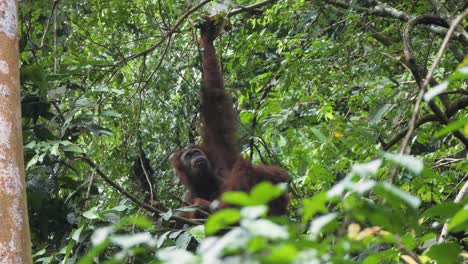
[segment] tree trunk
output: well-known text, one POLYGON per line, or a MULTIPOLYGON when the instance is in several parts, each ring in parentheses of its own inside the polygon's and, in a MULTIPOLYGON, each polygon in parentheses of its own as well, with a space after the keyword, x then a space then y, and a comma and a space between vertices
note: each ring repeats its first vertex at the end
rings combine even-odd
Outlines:
POLYGON ((22 263, 32 263, 30 239, 25 189, 22 132, 21 123, 19 68, 18 33, 17 10, 17 0, 0 0, 0 219, 1 223, 0 232, 0 263, 11 264, 22 263))

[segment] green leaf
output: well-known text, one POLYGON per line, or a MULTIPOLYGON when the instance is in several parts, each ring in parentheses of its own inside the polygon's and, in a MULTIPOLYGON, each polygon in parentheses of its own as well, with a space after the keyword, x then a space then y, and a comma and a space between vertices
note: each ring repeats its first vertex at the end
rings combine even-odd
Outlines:
POLYGON ((421 175, 429 179, 431 178, 435 178, 439 177, 439 174, 430 168, 431 167, 425 166, 422 172, 421 171, 421 175))
POLYGON ((274 185, 270 182, 264 181, 254 186, 250 194, 251 199, 257 204, 266 204, 276 198, 280 197, 283 193, 283 189, 278 186, 274 185))
POLYGON ((356 174, 360 176, 365 178, 370 177, 376 175, 377 171, 378 171, 382 164, 382 160, 378 159, 377 160, 373 160, 367 163, 354 165, 352 168, 351 174, 356 174))
POLYGON ((442 93, 448 88, 449 84, 449 82, 447 81, 445 81, 441 83, 428 90, 424 95, 424 100, 427 102, 431 101, 433 98, 442 93))
POLYGON ((260 205, 256 206, 249 206, 241 208, 241 215, 243 219, 255 219, 260 217, 266 215, 266 214, 268 210, 268 206, 264 205, 260 205))
POLYGON ((247 193, 238 191, 232 191, 234 192, 229 192, 223 193, 221 199, 225 202, 233 205, 246 206, 253 205, 255 204, 253 200, 251 199, 247 193))
POLYGON ((111 223, 117 224, 120 223, 121 219, 120 215, 110 212, 108 213, 101 213, 102 216, 103 214, 103 220, 105 220, 111 223))
POLYGON ((66 86, 61 86, 57 88, 49 90, 47 94, 49 96, 52 98, 59 98, 65 94, 67 90, 66 86))
POLYGON ((423 171, 424 165, 422 161, 410 155, 397 155, 390 153, 385 153, 384 156, 387 159, 407 169, 417 175, 418 175, 423 171))
POLYGON ((468 230, 468 205, 467 203, 464 207, 455 214, 449 223, 448 230, 456 232, 460 231, 464 231, 468 230))
POLYGON ((468 66, 464 66, 460 68, 454 73, 450 76, 449 75, 449 79, 451 82, 459 80, 464 80, 468 79, 468 66))
POLYGON ((422 216, 424 217, 428 217, 439 216, 446 218, 451 218, 456 212, 462 208, 463 207, 459 204, 451 202, 448 202, 444 203, 438 204, 428 209, 424 212, 422 216))
POLYGON ((44 249, 40 250, 36 252, 33 254, 32 255, 33 258, 35 258, 39 256, 43 255, 47 252, 45 251, 47 250, 44 249))
POLYGON ((230 225, 239 221, 241 217, 240 211, 237 209, 224 209, 213 214, 208 218, 205 224, 205 230, 207 235, 211 235, 229 226, 230 225))
POLYGON ((252 252, 253 253, 261 251, 266 245, 268 240, 262 237, 253 237, 249 242, 247 246, 248 251, 252 252))
POLYGON ((97 135, 102 135, 113 136, 114 134, 110 131, 95 124, 89 124, 87 127, 90 132, 97 135))
POLYGON ((168 231, 158 237, 156 247, 159 248, 161 247, 168 238, 168 237, 171 233, 173 231, 168 231))
POLYGON ((309 230, 313 238, 316 238, 321 232, 325 231, 326 226, 330 224, 338 217, 338 213, 330 213, 325 215, 316 218, 311 222, 309 230))
POLYGON ((73 144, 71 145, 70 145, 63 147, 63 151, 67 152, 80 153, 84 153, 86 152, 77 145, 73 144))
POLYGON ((26 167, 26 171, 27 170, 33 166, 37 163, 38 163, 40 156, 36 154, 37 155, 34 155, 28 163, 26 167))
POLYGON ((94 105, 94 103, 89 100, 89 99, 85 97, 86 98, 82 98, 76 101, 76 105, 78 106, 87 107, 93 107, 94 105))
POLYGON ((259 236, 271 239, 287 239, 289 235, 286 227, 276 224, 266 219, 262 219, 252 220, 248 219, 241 221, 241 226, 251 234, 254 236, 259 236))
POLYGON ((50 151, 51 155, 58 156, 60 155, 60 151, 59 150, 60 144, 54 144, 50 149, 50 151))
POLYGON ((164 248, 160 250, 158 250, 156 254, 161 263, 175 264, 176 263, 184 263, 190 264, 201 263, 199 259, 192 253, 184 249, 180 249, 173 247, 167 247, 169 248, 164 248))
POLYGON ((175 243, 177 248, 186 249, 188 246, 191 240, 191 236, 192 237, 189 232, 184 232, 179 236, 178 236, 175 243))
POLYGON ((91 237, 91 241, 95 246, 100 244, 107 240, 110 235, 114 232, 113 228, 110 226, 105 226, 107 227, 102 227, 95 230, 92 235, 91 237))
MULTIPOLYGON (((362 264, 373 264, 392 263, 402 263, 404 262, 395 261, 395 260, 399 259, 401 254, 399 254, 398 250, 390 249, 386 250, 385 250, 378 252, 373 252, 372 255, 366 258, 362 261, 362 264)), ((415 264, 413 263, 407 263, 405 262, 407 264, 415 264)))
POLYGON ((82 231, 84 227, 85 226, 82 226, 77 229, 75 229, 72 233, 71 237, 74 241, 79 242, 79 239, 82 231))
POLYGON ((370 124, 376 124, 380 122, 384 116, 386 114, 395 107, 395 104, 391 104, 387 103, 380 107, 379 107, 375 114, 372 117, 370 122, 372 123, 370 124))
POLYGON ((461 253, 460 247, 456 243, 450 242, 449 243, 439 244, 437 244, 431 247, 426 251, 425 251, 423 255, 427 256, 436 261, 437 261, 437 264, 449 264, 460 263, 460 258, 459 254, 461 253))
POLYGON ((266 258, 266 263, 291 263, 297 256, 299 252, 299 251, 294 245, 290 244, 284 244, 286 245, 281 245, 276 247, 272 249, 272 253, 266 258))
POLYGON ((190 228, 189 232, 191 236, 197 240, 199 242, 203 240, 206 236, 205 232, 205 228, 204 225, 200 225, 190 228))
POLYGON ((153 247, 156 245, 156 241, 153 236, 149 233, 147 232, 142 232, 144 233, 139 233, 128 235, 115 235, 110 237, 110 240, 115 244, 125 249, 131 248, 138 245, 143 244, 145 244, 151 247, 153 247))
POLYGON ((434 136, 435 138, 439 138, 449 134, 450 133, 458 130, 462 128, 466 125, 468 124, 468 118, 463 118, 456 121, 452 122, 447 125, 442 129, 435 133, 434 136))
POLYGON ((114 110, 106 110, 102 112, 101 115, 102 116, 108 117, 112 117, 121 118, 122 115, 116 111, 114 110))
POLYGON ((78 264, 90 264, 94 263, 94 258, 100 254, 102 252, 109 246, 111 242, 108 240, 106 240, 101 243, 92 247, 85 256, 82 257, 78 262, 78 264))
POLYGON ((376 188, 376 192, 385 199, 396 207, 398 207, 404 204, 415 210, 420 207, 421 201, 419 198, 408 193, 403 191, 397 187, 387 182, 383 182, 378 184, 376 188))
MULTIPOLYGON (((139 227, 144 229, 151 228, 154 224, 147 216, 141 215, 132 215, 125 219, 125 222, 131 224, 131 225, 135 225, 139 227)), ((117 207, 112 208, 114 209, 119 207, 119 206, 117 207)))
POLYGON ((304 199, 303 202, 303 206, 302 223, 306 223, 308 221, 317 213, 322 213, 324 214, 328 212, 328 210, 326 206, 327 198, 327 193, 325 192, 321 192, 321 193, 314 195, 314 197, 310 199, 304 199))
POLYGON ((270 71, 266 72, 262 74, 257 75, 257 76, 250 80, 252 81, 249 82, 253 83, 263 81, 261 80, 269 79, 272 74, 272 72, 268 72, 270 71))
POLYGON ((322 143, 326 141, 327 137, 318 129, 314 127, 312 127, 311 130, 312 132, 322 143))
POLYGON ((52 141, 55 139, 56 139, 56 137, 48 128, 41 126, 37 126, 34 128, 34 132, 38 139, 45 141, 47 140, 52 141))
POLYGON ((98 219, 100 218, 98 214, 97 213, 97 208, 95 207, 93 207, 87 211, 84 212, 83 215, 85 218, 92 220, 94 219, 98 219))
POLYGON ((22 66, 20 70, 21 80, 24 81, 29 81, 33 83, 38 89, 39 93, 39 95, 46 95, 48 90, 48 83, 47 79, 46 74, 42 65, 34 64, 32 65, 26 66, 22 66))
MULTIPOLYGON (((173 216, 173 212, 172 210, 168 210, 168 211, 161 215, 161 218, 166 221, 167 221, 173 216)), ((196 208, 192 208, 189 210, 193 211, 196 211, 196 208)))
POLYGON ((126 205, 119 205, 117 206, 116 206, 110 209, 111 210, 117 211, 118 212, 122 212, 126 210, 130 209, 130 207, 126 205))
POLYGON ((254 113, 251 111, 242 111, 240 114, 240 123, 242 124, 246 124, 252 120, 254 116, 254 113))

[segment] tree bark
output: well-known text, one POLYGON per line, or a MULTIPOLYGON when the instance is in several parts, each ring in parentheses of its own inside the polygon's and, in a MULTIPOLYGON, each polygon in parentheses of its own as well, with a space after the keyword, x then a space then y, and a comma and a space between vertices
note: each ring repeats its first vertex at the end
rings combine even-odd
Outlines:
POLYGON ((23 152, 20 99, 19 66, 17 0, 0 0, 0 217, 1 221, 0 234, 0 263, 10 264, 23 263, 32 263, 30 235, 26 201, 23 152))

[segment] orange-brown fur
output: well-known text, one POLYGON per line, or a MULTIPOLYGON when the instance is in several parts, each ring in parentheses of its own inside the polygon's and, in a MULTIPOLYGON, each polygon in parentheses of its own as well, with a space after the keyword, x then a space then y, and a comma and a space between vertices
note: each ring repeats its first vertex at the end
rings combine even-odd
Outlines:
MULTIPOLYGON (((262 181, 269 181, 275 184, 288 181, 288 174, 286 170, 274 166, 262 165, 255 165, 242 157, 237 141, 238 123, 230 94, 225 90, 223 76, 217 59, 213 42, 219 32, 217 23, 208 17, 204 17, 205 21, 201 26, 202 63, 203 69, 203 79, 201 93, 202 135, 202 146, 192 146, 204 152, 211 165, 211 171, 202 173, 195 173, 184 167, 181 161, 181 157, 186 150, 184 149, 175 154, 171 160, 171 164, 187 190, 186 202, 201 205, 206 210, 210 202, 218 198, 223 192, 236 190, 248 192, 256 184, 262 181)), ((270 213, 275 215, 286 214, 289 200, 288 195, 286 194, 269 203, 270 213)), ((196 214, 186 214, 185 217, 196 217, 196 214)))

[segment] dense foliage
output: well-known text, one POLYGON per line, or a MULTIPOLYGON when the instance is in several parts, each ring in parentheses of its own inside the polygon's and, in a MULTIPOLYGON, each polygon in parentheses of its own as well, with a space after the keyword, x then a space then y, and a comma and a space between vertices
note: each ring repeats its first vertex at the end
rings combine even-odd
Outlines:
POLYGON ((468 69, 468 44, 467 19, 460 19, 446 50, 441 48, 447 29, 468 6, 462 1, 377 1, 373 0, 351 1, 263 1, 256 7, 253 0, 225 1, 180 1, 168 0, 130 1, 74 0, 64 1, 26 0, 20 2, 20 44, 23 126, 29 214, 35 263, 426 263, 458 263, 468 260, 468 205, 464 193, 468 187, 467 150, 468 146, 467 91, 468 69), (175 180, 167 159, 176 149, 199 140, 198 92, 201 75, 196 25, 200 14, 217 14, 228 21, 225 32, 216 44, 222 61, 226 84, 235 99, 241 124, 240 138, 244 156, 254 161, 281 166, 289 170, 291 181, 287 189, 291 196, 290 215, 272 219, 265 216, 265 204, 285 189, 265 183, 257 186, 251 193, 227 193, 224 201, 240 206, 214 213, 207 221, 184 221, 173 216, 182 206, 183 187, 175 180), (431 65, 436 66, 429 84, 424 80, 431 65), (143 179, 133 168, 145 166, 143 179))

